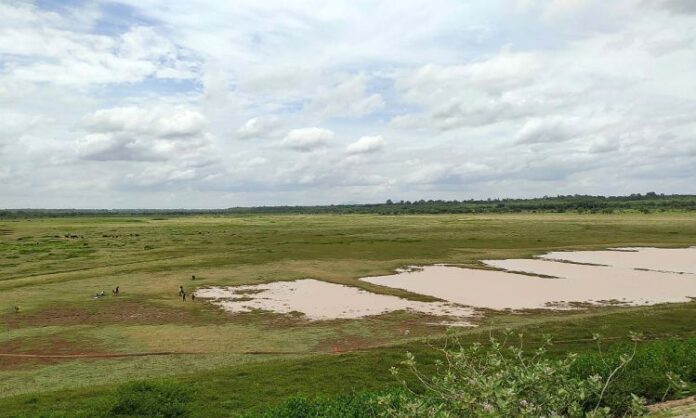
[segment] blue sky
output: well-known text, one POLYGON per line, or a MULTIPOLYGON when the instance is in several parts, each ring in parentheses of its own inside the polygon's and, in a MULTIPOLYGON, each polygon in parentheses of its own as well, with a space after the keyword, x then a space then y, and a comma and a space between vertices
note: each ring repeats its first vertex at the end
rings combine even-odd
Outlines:
POLYGON ((636 192, 696 193, 696 23, 696 3, 688 0, 596 0, 422 1, 235 1, 12 1, 0 3, 0 207, 165 208, 214 208, 244 205, 311 204, 397 200, 521 197, 576 193, 625 194, 636 192))

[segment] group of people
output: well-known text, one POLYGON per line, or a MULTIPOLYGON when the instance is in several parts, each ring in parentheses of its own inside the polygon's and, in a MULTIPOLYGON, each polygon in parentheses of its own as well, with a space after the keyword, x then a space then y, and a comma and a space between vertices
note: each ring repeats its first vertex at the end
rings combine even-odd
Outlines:
MULTIPOLYGON (((184 286, 180 286, 178 296, 182 298, 182 301, 186 301, 186 298, 187 294, 183 287, 184 286)), ((98 292, 94 295, 94 299, 97 299, 105 297, 105 293, 102 289, 102 291, 98 292)), ((116 285, 116 289, 112 289, 112 295, 117 297, 120 293, 120 287, 116 285)), ((195 302, 195 293, 191 293, 191 300, 195 302)))
MULTIPOLYGON (((186 292, 183 287, 184 286, 180 286, 179 291, 179 297, 183 298, 182 299, 182 301, 186 301, 186 292)), ((191 293, 191 301, 195 301, 195 293, 191 293)))

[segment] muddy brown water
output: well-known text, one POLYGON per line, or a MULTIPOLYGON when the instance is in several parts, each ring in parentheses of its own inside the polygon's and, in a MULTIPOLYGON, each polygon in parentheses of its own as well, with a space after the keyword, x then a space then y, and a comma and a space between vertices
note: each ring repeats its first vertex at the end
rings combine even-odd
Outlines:
POLYGON ((626 268, 687 273, 696 274, 696 247, 671 249, 666 249, 646 247, 631 247, 629 248, 618 248, 600 251, 577 251, 551 252, 540 257, 544 259, 603 265, 626 268))
POLYGON ((262 310, 280 313, 302 312, 307 319, 314 320, 341 319, 358 318, 402 310, 408 310, 438 316, 450 316, 462 318, 471 317, 474 313, 472 309, 450 303, 438 302, 421 302, 408 300, 394 296, 377 294, 353 287, 309 279, 291 281, 273 282, 268 284, 230 287, 215 287, 196 290, 196 297, 211 299, 213 303, 230 312, 249 312, 255 310, 262 310))
POLYGON ((686 302, 696 297, 696 274, 669 272, 685 270, 689 267, 688 260, 696 260, 696 246, 679 252, 649 248, 644 252, 650 254, 648 258, 626 257, 626 254, 642 254, 623 250, 599 252, 573 252, 551 253, 536 259, 485 260, 485 264, 505 271, 468 269, 448 266, 427 266, 420 270, 399 273, 395 275, 363 278, 366 282, 406 290, 473 307, 501 310, 507 309, 568 308, 574 303, 642 305, 670 302, 686 302), (563 258, 563 260, 595 264, 603 263, 616 265, 596 265, 576 264, 550 260, 563 258), (650 265, 654 270, 638 270, 650 265))
POLYGON ((532 259, 487 260, 483 263, 500 270, 485 270, 436 265, 413 269, 399 269, 392 275, 361 278, 366 282, 435 297, 447 302, 416 302, 393 296, 373 293, 353 287, 309 279, 246 286, 205 288, 195 291, 198 297, 205 298, 229 312, 248 312, 256 309, 281 313, 301 312, 309 320, 357 318, 401 310, 409 310, 433 315, 459 318, 457 324, 467 324, 478 308, 501 310, 549 309, 570 309, 579 304, 605 304, 640 305, 673 302, 686 302, 696 297, 696 246, 684 249, 631 248, 602 251, 554 252, 532 259))

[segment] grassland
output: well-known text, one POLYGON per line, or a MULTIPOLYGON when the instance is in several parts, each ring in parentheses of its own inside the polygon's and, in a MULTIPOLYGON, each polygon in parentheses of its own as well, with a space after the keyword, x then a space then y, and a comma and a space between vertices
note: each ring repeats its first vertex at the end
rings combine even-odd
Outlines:
MULTIPOLYGON (((361 320, 307 322, 301 318, 258 313, 230 316, 203 302, 181 302, 176 295, 180 284, 191 290, 197 286, 246 284, 301 278, 311 278, 357 286, 377 292, 424 300, 423 296, 357 281, 360 276, 386 274, 403 265, 445 263, 479 267, 479 259, 524 257, 557 249, 583 249, 638 245, 683 246, 696 244, 696 213, 667 212, 654 214, 538 214, 386 216, 364 215, 269 215, 153 217, 92 217, 8 219, 0 221, 0 353, 113 355, 121 353, 172 352, 176 355, 71 359, 59 358, 0 358, 0 414, 27 416, 45 413, 88 416, 100 402, 107 402, 116 385, 134 379, 170 377, 196 388, 195 410, 202 416, 228 415, 235 411, 255 411, 299 392, 311 395, 380 388, 393 383, 386 371, 407 348, 427 358, 433 354, 423 339, 441 337, 444 328, 428 324, 432 319, 409 313, 397 313, 361 320), (119 285, 123 294, 112 298, 109 290, 119 285), (103 290, 108 296, 102 299, 92 299, 93 293, 103 290)), ((522 328, 533 339, 546 332, 556 336, 559 351, 588 349, 592 331, 618 337, 640 330, 653 338, 686 337, 696 334, 696 305, 692 303, 625 309, 612 308, 570 313, 492 314, 480 320, 480 328, 462 331, 472 341, 504 327, 522 328)))

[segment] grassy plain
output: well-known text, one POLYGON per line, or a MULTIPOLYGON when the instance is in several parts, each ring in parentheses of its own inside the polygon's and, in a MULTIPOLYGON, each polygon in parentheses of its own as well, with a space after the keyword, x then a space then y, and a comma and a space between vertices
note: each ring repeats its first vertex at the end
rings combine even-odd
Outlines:
MULTIPOLYGON (((361 276, 386 274, 403 265, 445 263, 479 267, 479 259, 523 257, 559 249, 585 249, 635 245, 684 246, 696 244, 696 214, 669 212, 654 214, 531 214, 388 216, 366 215, 256 215, 232 216, 32 218, 0 221, 0 353, 101 355, 167 351, 181 354, 138 357, 69 359, 23 358, 0 358, 0 412, 18 416, 50 413, 88 416, 98 402, 107 402, 116 384, 135 379, 170 377, 195 387, 195 410, 202 416, 229 415, 234 411, 256 411, 295 393, 328 394, 354 390, 377 389, 394 383, 387 372, 407 348, 427 358, 433 352, 423 339, 441 337, 444 328, 427 324, 433 319, 409 313, 396 313, 360 320, 308 322, 301 318, 258 313, 230 316, 203 302, 181 302, 176 295, 179 286, 231 285, 308 278, 353 285, 377 292, 426 301, 427 297, 357 281, 361 276), (112 298, 110 290, 119 285, 123 295, 112 298), (102 289, 108 296, 97 301, 91 296, 102 289)), ((480 320, 479 328, 461 331, 466 339, 477 340, 507 326, 525 330, 532 342, 543 333, 553 333, 559 351, 587 349, 592 331, 619 337, 638 330, 656 338, 693 336, 696 331, 696 305, 689 303, 625 309, 611 308, 569 313, 492 314, 480 320)))

